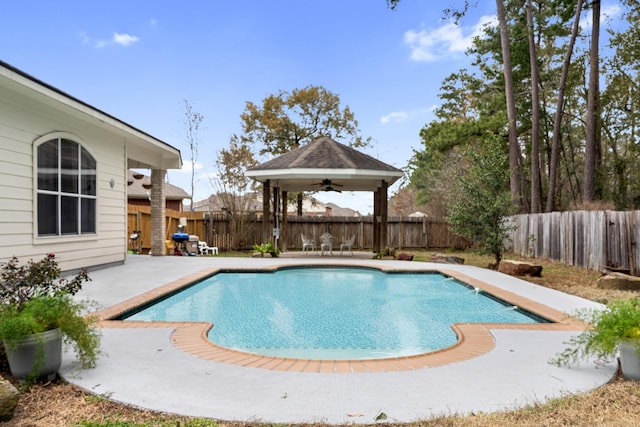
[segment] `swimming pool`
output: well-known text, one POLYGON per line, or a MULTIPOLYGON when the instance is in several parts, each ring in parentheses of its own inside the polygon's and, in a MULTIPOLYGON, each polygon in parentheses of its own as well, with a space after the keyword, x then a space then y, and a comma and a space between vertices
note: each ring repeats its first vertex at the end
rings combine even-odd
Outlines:
POLYGON ((126 320, 147 321, 195 321, 212 323, 214 327, 209 332, 209 339, 220 346, 249 353, 292 358, 348 360, 386 358, 421 354, 448 347, 456 343, 458 338, 451 325, 455 323, 495 323, 526 324, 539 323, 545 320, 445 275, 431 272, 401 273, 386 273, 373 268, 319 267, 289 267, 270 272, 221 272, 126 317, 126 320))

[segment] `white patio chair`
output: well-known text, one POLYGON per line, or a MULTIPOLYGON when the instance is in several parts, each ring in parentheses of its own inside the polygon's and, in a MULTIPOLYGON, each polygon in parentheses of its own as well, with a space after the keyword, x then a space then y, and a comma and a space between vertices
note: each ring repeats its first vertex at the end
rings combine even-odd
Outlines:
POLYGON ((314 252, 318 251, 317 250, 315 242, 315 241, 316 240, 307 238, 304 234, 301 234, 302 244, 302 250, 303 252, 308 249, 310 249, 314 252))
POLYGON ((340 244, 340 255, 344 254, 343 253, 343 249, 345 249, 345 248, 349 250, 351 255, 353 255, 353 253, 352 249, 355 239, 356 236, 354 235, 353 237, 348 240, 347 240, 340 244))
POLYGON ((209 247, 207 243, 203 241, 199 241, 198 244, 198 250, 199 254, 213 254, 217 255, 218 253, 218 248, 216 247, 209 247))
POLYGON ((329 233, 325 233, 320 236, 321 244, 321 256, 324 255, 325 250, 327 250, 331 256, 333 255, 332 251, 333 245, 333 236, 329 233))

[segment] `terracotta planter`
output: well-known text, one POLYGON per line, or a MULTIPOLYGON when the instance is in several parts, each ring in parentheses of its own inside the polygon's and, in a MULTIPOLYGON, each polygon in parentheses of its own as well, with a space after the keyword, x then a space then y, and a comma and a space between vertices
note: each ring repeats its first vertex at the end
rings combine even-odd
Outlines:
POLYGON ((620 360, 621 370, 624 377, 633 380, 640 380, 640 342, 623 341, 619 343, 620 360))
POLYGON ((13 348, 4 343, 5 348, 10 370, 13 376, 18 379, 23 379, 32 374, 37 377, 46 377, 50 380, 55 379, 56 374, 61 365, 62 353, 62 334, 60 328, 31 335, 27 337, 13 348))

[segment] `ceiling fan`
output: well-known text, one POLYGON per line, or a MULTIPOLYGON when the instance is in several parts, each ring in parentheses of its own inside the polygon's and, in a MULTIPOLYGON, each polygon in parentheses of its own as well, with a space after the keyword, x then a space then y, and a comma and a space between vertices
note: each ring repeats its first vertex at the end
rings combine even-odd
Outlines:
POLYGON ((335 183, 334 183, 329 179, 324 179, 321 181, 323 182, 311 184, 323 187, 325 188, 321 191, 332 191, 340 193, 342 191, 333 187, 342 187, 343 185, 335 183))

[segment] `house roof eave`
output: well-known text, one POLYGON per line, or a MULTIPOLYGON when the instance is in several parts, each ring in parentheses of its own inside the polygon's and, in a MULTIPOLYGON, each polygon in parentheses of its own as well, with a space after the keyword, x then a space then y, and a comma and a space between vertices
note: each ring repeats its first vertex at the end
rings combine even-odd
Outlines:
POLYGON ((0 60, 0 77, 5 78, 0 81, 0 88, 5 87, 9 89, 7 96, 15 97, 16 103, 23 104, 33 99, 32 105, 39 109, 46 110, 54 109, 76 120, 80 120, 96 126, 105 128, 122 138, 126 142, 129 167, 137 167, 167 169, 179 169, 183 166, 180 150, 161 140, 79 99, 16 68, 5 62, 0 60))

